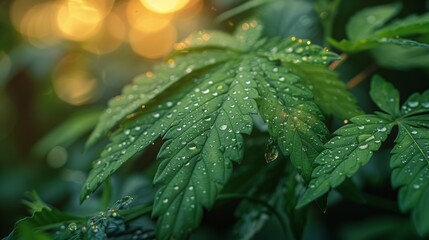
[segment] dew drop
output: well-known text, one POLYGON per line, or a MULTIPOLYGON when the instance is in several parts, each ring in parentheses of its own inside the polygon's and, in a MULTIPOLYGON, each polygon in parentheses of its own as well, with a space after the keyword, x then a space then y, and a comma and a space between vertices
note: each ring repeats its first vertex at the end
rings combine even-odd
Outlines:
POLYGON ((413 108, 418 106, 419 104, 419 102, 415 101, 409 101, 408 104, 408 106, 413 108))
POLYGON ((210 92, 210 90, 209 89, 206 89, 201 91, 203 94, 206 94, 210 92))
POLYGON ((362 130, 366 127, 364 126, 358 126, 357 128, 361 130, 362 130))
POLYGON ((130 133, 130 131, 131 130, 128 129, 124 130, 124 134, 127 135, 131 134, 130 133))
POLYGON ((364 145, 360 145, 358 148, 362 150, 367 149, 368 148, 368 144, 362 144, 364 145))
POLYGON ((197 147, 195 143, 189 143, 187 147, 188 147, 189 150, 193 151, 197 149, 197 147))
POLYGON ((226 130, 228 126, 226 125, 222 125, 218 128, 220 128, 220 130, 226 130))
POLYGON ((265 154, 264 154, 266 162, 269 163, 277 159, 279 155, 279 152, 278 147, 274 139, 272 138, 270 138, 267 143, 266 147, 265 154))
POLYGON ((374 24, 376 20, 376 17, 371 15, 369 16, 367 16, 366 20, 368 24, 374 24))
POLYGON ((418 184, 414 184, 413 187, 415 190, 416 190, 420 188, 420 185, 418 184))
POLYGON ((168 198, 165 198, 162 202, 165 204, 169 202, 168 198))
POLYGON ((156 112, 157 113, 153 113, 152 116, 155 118, 159 118, 160 116, 160 114, 156 112))
POLYGON ((417 130, 416 132, 415 130, 410 133, 414 135, 417 134, 417 130))
POLYGON ((73 222, 69 224, 67 229, 72 232, 76 231, 77 229, 77 224, 73 222))
POLYGON ((377 131, 382 132, 384 132, 388 129, 385 127, 379 127, 378 126, 377 131))

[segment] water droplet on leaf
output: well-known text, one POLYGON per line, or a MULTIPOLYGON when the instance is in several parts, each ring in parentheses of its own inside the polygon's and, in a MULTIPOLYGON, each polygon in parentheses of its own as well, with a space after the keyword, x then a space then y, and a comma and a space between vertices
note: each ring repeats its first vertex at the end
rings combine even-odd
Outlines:
POLYGON ((273 138, 270 138, 267 143, 265 153, 265 159, 267 163, 269 163, 277 159, 279 154, 279 152, 277 144, 273 138))

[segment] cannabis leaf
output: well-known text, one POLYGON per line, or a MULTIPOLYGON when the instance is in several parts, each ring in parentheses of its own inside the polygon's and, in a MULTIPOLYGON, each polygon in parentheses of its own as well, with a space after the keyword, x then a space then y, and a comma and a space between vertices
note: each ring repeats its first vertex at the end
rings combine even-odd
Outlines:
POLYGON ((380 115, 361 115, 351 119, 352 123, 342 127, 335 132, 336 137, 332 138, 325 146, 326 148, 316 159, 314 164, 319 165, 313 170, 312 179, 307 190, 301 198, 299 206, 302 206, 321 196, 331 188, 335 188, 344 181, 346 177, 351 177, 360 167, 368 162, 372 155, 373 151, 378 150, 381 144, 387 137, 393 125, 389 120, 380 115))
POLYGON ((340 119, 349 119, 355 116, 360 115, 364 112, 356 105, 356 100, 347 89, 346 85, 340 80, 336 72, 331 71, 322 65, 308 64, 300 64, 294 66, 294 74, 298 75, 302 80, 305 86, 311 90, 314 97, 314 101, 325 115, 333 115, 340 119))
MULTIPOLYGON (((395 187, 400 187, 399 196, 399 206, 402 211, 412 211, 412 218, 420 235, 427 235, 429 232, 429 217, 427 212, 429 201, 429 128, 422 128, 414 127, 409 123, 400 123, 398 136, 395 141, 396 145, 392 151, 391 167, 392 169, 392 185, 395 187)), ((427 115, 425 120, 429 119, 427 115)))
POLYGON ((337 41, 331 38, 328 39, 333 46, 343 51, 350 52, 356 52, 380 46, 381 45, 390 44, 402 46, 416 46, 424 48, 429 48, 428 44, 407 39, 403 39, 402 37, 411 36, 418 34, 424 34, 429 32, 429 14, 418 16, 413 15, 401 20, 397 20, 391 24, 383 26, 389 19, 398 14, 402 6, 397 3, 390 4, 367 8, 359 12, 352 17, 347 24, 346 30, 349 40, 345 40, 337 41))
POLYGON ((429 90, 421 94, 414 94, 409 97, 402 107, 402 112, 407 116, 399 122, 399 130, 398 135, 395 140, 396 145, 392 151, 391 165, 392 171, 392 175, 391 179, 393 187, 400 187, 399 196, 399 206, 402 211, 411 211, 413 221, 419 234, 423 236, 429 234, 429 217, 427 213, 427 209, 429 204, 429 90))
MULTIPOLYGON (((158 155, 159 166, 154 181, 158 189, 155 200, 152 216, 158 217, 157 228, 157 235, 159 239, 184 238, 201 222, 203 208, 210 208, 232 173, 232 163, 241 161, 243 153, 243 134, 250 134, 253 126, 251 115, 259 113, 268 123, 269 131, 283 154, 290 157, 294 166, 309 181, 314 159, 322 149, 328 132, 323 122, 323 116, 314 101, 312 91, 307 88, 303 80, 297 75, 295 67, 301 64, 317 65, 324 66, 339 57, 305 40, 293 38, 284 40, 274 39, 260 39, 262 28, 261 24, 255 20, 249 20, 239 25, 234 34, 230 35, 217 31, 199 31, 191 35, 182 42, 177 44, 177 49, 166 62, 155 68, 154 72, 136 79, 131 86, 125 88, 122 96, 110 102, 109 107, 89 140, 90 144, 112 129, 111 142, 103 151, 100 158, 94 162, 93 168, 85 184, 81 194, 82 201, 98 188, 102 182, 122 165, 161 136, 165 141, 158 155)), ((349 107, 359 109, 350 102, 349 107)), ((348 112, 345 108, 338 112, 348 112)))
POLYGON ((388 114, 377 112, 373 115, 364 115, 352 118, 350 124, 342 127, 335 132, 336 136, 325 145, 326 149, 315 160, 316 166, 312 174, 312 179, 300 200, 298 206, 302 206, 321 196, 331 188, 335 188, 344 181, 346 177, 350 177, 358 170, 360 166, 368 162, 373 152, 379 149, 381 144, 388 136, 393 126, 398 125, 399 131, 395 141, 396 145, 392 151, 391 163, 392 173, 392 186, 400 187, 399 196, 399 205, 402 211, 412 211, 412 216, 418 232, 422 235, 427 235, 429 231, 429 218, 426 213, 429 202, 429 103, 429 90, 421 94, 416 93, 410 96, 399 111, 399 93, 392 85, 378 76, 373 77, 370 94, 375 103, 388 114))

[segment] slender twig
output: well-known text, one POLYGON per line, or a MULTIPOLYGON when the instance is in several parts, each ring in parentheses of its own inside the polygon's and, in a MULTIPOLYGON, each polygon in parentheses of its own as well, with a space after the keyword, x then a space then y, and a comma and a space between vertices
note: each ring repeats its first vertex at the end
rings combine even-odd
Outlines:
POLYGON ((330 64, 329 66, 329 70, 334 71, 336 69, 343 63, 347 60, 348 56, 348 54, 346 53, 342 53, 340 56, 340 60, 335 61, 330 64))
POLYGON ((272 213, 278 220, 280 224, 286 238, 291 236, 287 233, 290 233, 288 225, 284 220, 278 211, 272 206, 266 202, 261 200, 261 199, 251 196, 243 194, 236 194, 233 193, 229 194, 222 194, 217 198, 220 199, 225 199, 223 200, 230 199, 245 199, 258 204, 262 205, 268 209, 268 211, 272 213))
POLYGON ((364 70, 351 79, 347 84, 347 88, 350 89, 354 88, 369 76, 377 70, 379 66, 377 64, 373 64, 369 66, 364 70))

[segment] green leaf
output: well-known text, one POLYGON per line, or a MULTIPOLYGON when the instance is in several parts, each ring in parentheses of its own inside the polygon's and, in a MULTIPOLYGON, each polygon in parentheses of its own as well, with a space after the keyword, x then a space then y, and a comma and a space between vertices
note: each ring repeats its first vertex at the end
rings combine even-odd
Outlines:
POLYGON ((386 81, 381 77, 376 74, 372 79, 371 84, 370 95, 373 100, 379 108, 392 115, 397 116, 400 112, 399 108, 400 96, 399 91, 390 83, 386 81))
POLYGON ((344 181, 346 177, 351 177, 360 167, 368 162, 372 156, 372 152, 378 150, 381 144, 387 137, 390 132, 393 125, 390 119, 385 119, 377 115, 362 115, 351 119, 352 123, 342 127, 335 132, 336 137, 333 138, 325 145, 326 149, 316 158, 315 162, 317 166, 314 170, 312 175, 312 179, 307 189, 299 201, 298 207, 301 207, 321 196, 332 188, 336 187, 344 181))
POLYGON ((312 100, 312 96, 311 91, 304 87, 297 76, 288 72, 289 70, 270 65, 261 61, 260 65, 265 75, 260 77, 258 89, 261 97, 258 101, 261 115, 268 124, 268 129, 270 134, 278 145, 285 156, 290 156, 291 160, 294 165, 307 181, 310 179, 313 168, 313 159, 324 149, 323 145, 328 134, 328 130, 322 121, 323 117, 320 112, 317 106, 312 100))
POLYGON ((78 217, 67 214, 60 211, 56 209, 50 208, 43 208, 42 210, 34 213, 31 217, 27 217, 18 221, 15 226, 15 228, 11 234, 6 238, 10 240, 17 239, 22 239, 20 235, 21 233, 21 227, 25 228, 24 232, 26 232, 25 229, 29 227, 34 231, 38 232, 60 227, 62 225, 69 223, 83 220, 83 218, 78 217))
POLYGON ((346 32, 348 37, 353 41, 365 38, 370 37, 375 30, 382 26, 390 19, 394 16, 397 15, 401 8, 401 4, 397 3, 393 3, 364 9, 360 11, 352 17, 349 21, 346 26, 346 32))
POLYGON ((217 17, 215 21, 216 23, 220 23, 235 16, 252 9, 273 1, 274 0, 249 0, 251 1, 247 1, 234 8, 224 12, 217 17))
MULTIPOLYGON (((425 92, 421 94, 417 93, 412 94, 406 101, 401 108, 401 113, 405 115, 415 115, 425 113, 429 113, 429 90, 426 90, 425 92)), ((420 119, 423 121, 413 121, 419 124, 421 126, 428 126, 429 122, 423 120, 425 116, 419 115, 421 116, 413 116, 413 119, 420 119)))
POLYGON ((238 65, 234 67, 241 71, 229 76, 224 73, 233 66, 227 65, 203 81, 200 86, 200 90, 194 92, 182 101, 178 109, 180 114, 164 137, 168 140, 163 146, 158 156, 160 164, 154 180, 155 185, 160 187, 155 198, 153 217, 159 216, 157 227, 157 236, 161 239, 182 238, 199 225, 202 214, 202 207, 211 207, 218 193, 228 179, 232 172, 232 161, 239 162, 242 157, 242 133, 250 134, 252 127, 251 114, 257 112, 256 104, 253 99, 257 97, 255 85, 250 74, 252 62, 245 59, 238 65))
POLYGON ((399 36, 402 37, 412 35, 429 33, 429 13, 427 13, 419 16, 415 15, 408 16, 406 19, 397 20, 391 24, 380 29, 373 34, 379 38, 388 37, 386 38, 399 36))
POLYGON ((354 42, 345 40, 337 41, 329 37, 328 41, 331 45, 340 50, 351 53, 357 52, 374 48, 384 45, 394 45, 408 47, 414 47, 429 48, 428 44, 415 41, 406 39, 386 38, 371 38, 358 40, 354 42))
POLYGON ((202 30, 196 32, 189 35, 185 40, 178 44, 181 48, 188 50, 200 48, 212 47, 215 48, 229 48, 233 50, 241 51, 246 49, 238 43, 234 37, 229 34, 220 31, 210 30, 202 30))
POLYGON ((312 161, 322 149, 328 132, 321 113, 314 101, 311 91, 304 87, 299 77, 294 74, 294 60, 307 58, 309 64, 325 65, 339 56, 299 39, 290 39, 285 41, 260 39, 262 27, 256 20, 249 20, 240 24, 232 36, 235 42, 227 45, 222 41, 233 41, 222 34, 214 33, 213 41, 204 45, 183 43, 184 48, 173 54, 171 59, 154 70, 152 78, 146 77, 135 80, 136 87, 126 87, 122 99, 110 102, 110 111, 105 113, 90 140, 96 139, 106 131, 121 123, 111 136, 111 142, 103 151, 99 159, 94 162, 93 168, 82 189, 81 200, 85 199, 100 186, 102 182, 127 161, 142 151, 159 137, 163 137, 165 141, 157 157, 159 164, 154 182, 158 189, 155 199, 152 216, 157 218, 157 235, 158 239, 184 238, 199 225, 204 208, 210 208, 232 173, 232 165, 241 161, 243 154, 243 134, 250 134, 253 126, 251 115, 258 114, 258 108, 270 126, 270 133, 276 140, 283 154, 290 157, 296 168, 308 179, 312 168, 312 161), (175 78, 171 80, 169 76, 174 73, 175 78), (142 96, 136 99, 128 96, 142 96), (272 112, 268 107, 274 107, 272 112))
POLYGON ((297 64, 293 65, 294 73, 300 77, 305 86, 311 90, 313 94, 315 103, 319 106, 323 113, 327 115, 332 115, 340 119, 349 119, 355 116, 360 115, 363 113, 359 106, 358 106, 354 97, 347 89, 346 85, 340 80, 337 73, 328 69, 324 66, 320 65, 303 64, 297 64))
MULTIPOLYGON (((399 206, 402 211, 411 211, 413 221, 419 234, 423 236, 429 234, 429 216, 427 212, 429 201, 429 129, 426 125, 426 128, 413 127, 412 120, 405 119, 399 123, 399 132, 395 141, 396 145, 392 151, 391 165, 392 171, 392 186, 400 188, 399 195, 399 206)), ((425 114, 426 122, 429 116, 425 114)))
POLYGON ((379 47, 372 50, 371 52, 374 57, 379 65, 386 68, 392 68, 402 70, 406 70, 416 68, 429 68, 429 49, 422 48, 418 47, 407 47, 395 45, 384 45, 379 47))
POLYGON ((272 41, 265 46, 264 52, 260 52, 259 54, 268 58, 269 60, 274 61, 278 60, 284 63, 291 63, 296 64, 300 63, 321 64, 325 65, 334 61, 340 59, 338 55, 332 52, 330 52, 317 45, 312 45, 310 40, 297 39, 296 37, 292 37, 289 39, 287 39, 279 43, 277 40, 272 41))

